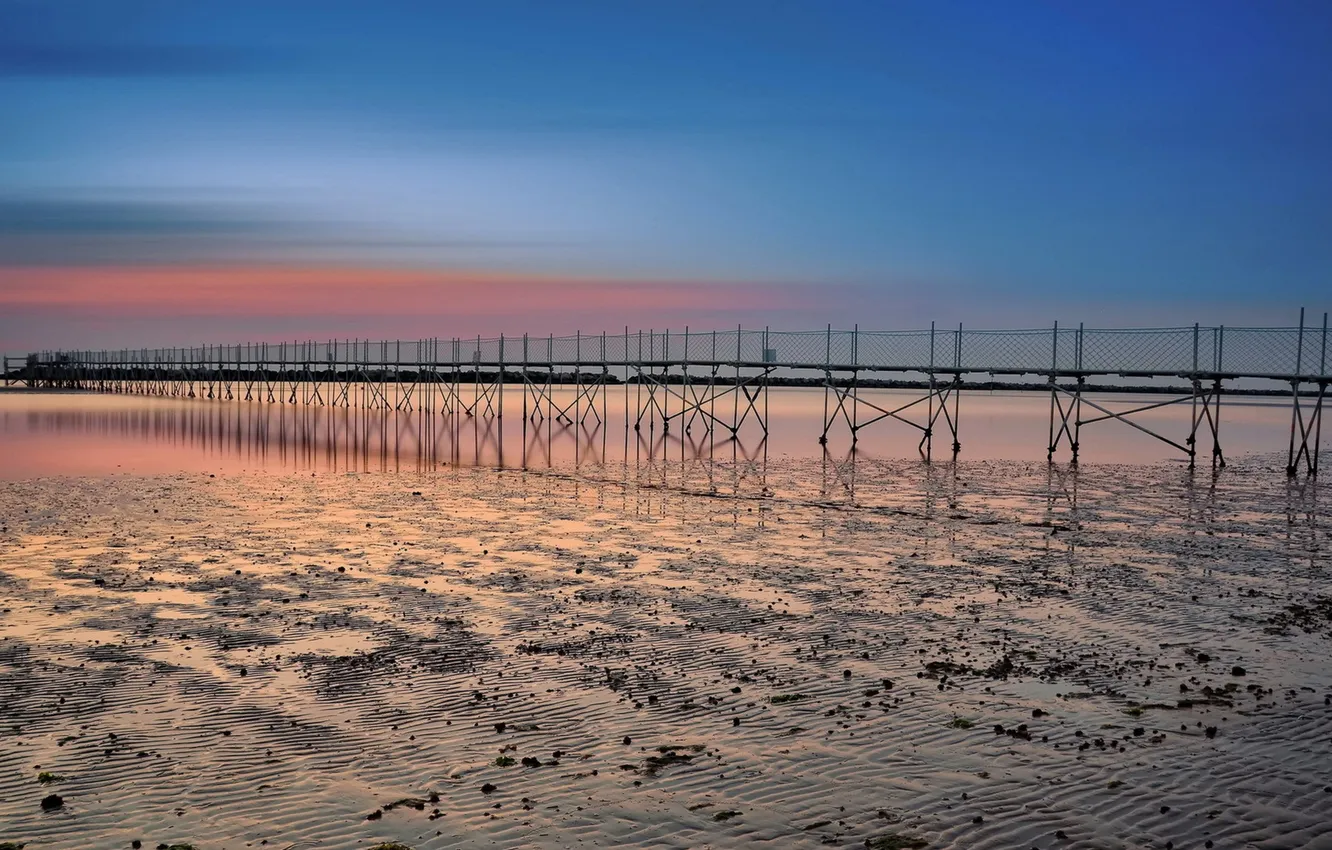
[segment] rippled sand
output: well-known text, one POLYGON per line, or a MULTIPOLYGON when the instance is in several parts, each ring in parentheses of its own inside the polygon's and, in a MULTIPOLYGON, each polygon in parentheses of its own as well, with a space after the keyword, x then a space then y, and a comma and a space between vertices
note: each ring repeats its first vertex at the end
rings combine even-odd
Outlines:
POLYGON ((193 843, 197 848, 365 848, 393 840, 412 848, 523 846, 1003 848, 1031 847, 1332 847, 1326 812, 1332 804, 1332 600, 1327 495, 1287 482, 1275 462, 1249 461, 1214 478, 1169 467, 1087 467, 1077 476, 1035 464, 776 464, 763 468, 695 465, 573 475, 468 469, 425 475, 201 475, 34 480, 0 483, 0 838, 36 849, 193 843))

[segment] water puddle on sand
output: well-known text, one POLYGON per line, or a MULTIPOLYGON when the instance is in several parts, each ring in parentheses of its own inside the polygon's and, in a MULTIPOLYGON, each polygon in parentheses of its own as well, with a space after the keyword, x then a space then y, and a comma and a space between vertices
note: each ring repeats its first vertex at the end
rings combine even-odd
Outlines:
POLYGON ((647 472, 458 469, 394 475, 220 473, 23 479, 0 483, 0 840, 54 848, 192 843, 201 850, 260 846, 354 848, 394 840, 412 848, 524 846, 916 846, 968 848, 1317 846, 1332 793, 1332 616, 1326 492, 1272 472, 1281 460, 1257 456, 1220 473, 1190 476, 1176 465, 1055 467, 1011 461, 940 464, 865 459, 830 471, 824 459, 774 461, 763 467, 660 465, 647 472))

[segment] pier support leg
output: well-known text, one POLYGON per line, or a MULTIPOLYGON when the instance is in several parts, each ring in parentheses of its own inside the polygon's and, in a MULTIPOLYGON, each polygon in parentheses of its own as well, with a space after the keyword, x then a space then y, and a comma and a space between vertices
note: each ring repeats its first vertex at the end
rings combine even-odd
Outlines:
POLYGON ((1071 391, 1067 387, 1058 385, 1053 376, 1050 383, 1051 390, 1050 439, 1046 460, 1051 463, 1061 444, 1066 440, 1071 450, 1071 464, 1076 465, 1080 448, 1077 433, 1079 429, 1081 392, 1083 388, 1083 382, 1080 378, 1071 391), (1070 396, 1066 401, 1060 393, 1068 394, 1070 396))
POLYGON ((1301 402, 1300 382, 1292 380, 1292 394, 1293 400, 1291 432, 1287 469, 1288 476, 1295 476, 1302 464, 1308 477, 1317 476, 1321 437, 1321 423, 1328 382, 1321 379, 1318 383, 1318 390, 1311 405, 1307 406, 1301 402))
POLYGON ((1225 467, 1225 462, 1219 441, 1221 378, 1216 378, 1211 389, 1204 389, 1201 379, 1193 378, 1193 405, 1190 434, 1186 441, 1189 455, 1189 468, 1194 470, 1196 463, 1197 437, 1205 423, 1211 434, 1212 446, 1212 468, 1225 467))

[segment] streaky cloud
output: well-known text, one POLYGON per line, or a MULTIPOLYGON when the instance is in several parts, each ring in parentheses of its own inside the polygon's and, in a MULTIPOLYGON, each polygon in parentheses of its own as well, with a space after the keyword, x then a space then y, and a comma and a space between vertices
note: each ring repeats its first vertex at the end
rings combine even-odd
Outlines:
POLYGON ((8 43, 0 42, 0 77, 98 78, 133 77, 181 77, 236 74, 276 70, 281 64, 276 56, 251 49, 203 45, 106 44, 8 43))

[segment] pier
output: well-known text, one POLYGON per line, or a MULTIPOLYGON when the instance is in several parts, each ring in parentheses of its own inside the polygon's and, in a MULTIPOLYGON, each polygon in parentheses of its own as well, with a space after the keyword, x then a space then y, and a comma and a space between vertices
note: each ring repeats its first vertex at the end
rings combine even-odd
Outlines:
POLYGON ((955 458, 961 451, 963 397, 968 390, 1005 386, 1050 394, 1047 458, 1077 462, 1085 428, 1111 420, 1139 430, 1180 452, 1194 468, 1201 453, 1216 468, 1224 466, 1222 401, 1229 394, 1282 391, 1291 401, 1290 434, 1287 449, 1286 473, 1317 476, 1329 374, 1328 316, 1310 326, 1302 310, 1296 326, 1255 328, 1215 326, 1098 330, 1081 325, 1019 330, 972 330, 960 326, 909 331, 823 330, 800 332, 734 329, 725 331, 649 330, 591 334, 379 341, 343 340, 223 344, 168 348, 39 351, 3 362, 5 384, 38 388, 407 412, 428 416, 502 418, 506 410, 531 422, 601 425, 609 404, 624 405, 626 429, 737 439, 743 431, 769 432, 769 387, 796 384, 823 387, 824 411, 819 443, 847 439, 853 448, 862 431, 887 422, 912 428, 921 458, 931 461, 938 447, 955 458), (1189 408, 1188 428, 1180 433, 1161 433, 1138 420, 1137 415, 1173 405, 1189 408), (1092 393, 1135 389, 1150 391, 1161 399, 1118 410, 1092 393), (885 407, 868 391, 888 385, 918 389, 918 394, 897 406, 885 407))

